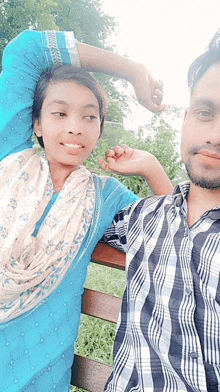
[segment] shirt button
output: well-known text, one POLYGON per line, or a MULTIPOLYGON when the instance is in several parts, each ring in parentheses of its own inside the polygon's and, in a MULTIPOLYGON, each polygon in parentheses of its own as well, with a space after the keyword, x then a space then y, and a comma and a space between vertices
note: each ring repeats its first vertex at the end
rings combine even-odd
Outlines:
POLYGON ((185 292, 186 295, 189 296, 192 294, 192 289, 191 291, 190 287, 186 287, 185 292))
POLYGON ((192 352, 188 354, 190 355, 189 356, 193 359, 197 359, 199 356, 197 352, 192 352))

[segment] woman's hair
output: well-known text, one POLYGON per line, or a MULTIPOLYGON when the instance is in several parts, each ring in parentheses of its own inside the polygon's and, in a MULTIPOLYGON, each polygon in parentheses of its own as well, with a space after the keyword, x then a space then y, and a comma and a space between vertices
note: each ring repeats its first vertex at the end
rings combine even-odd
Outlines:
MULTIPOLYGON (((101 122, 100 129, 100 134, 102 133, 104 125, 104 119, 106 112, 106 95, 104 90, 96 79, 89 73, 83 69, 72 65, 55 65, 42 72, 35 89, 32 110, 32 124, 35 120, 40 118, 42 105, 46 95, 47 88, 50 82, 73 81, 85 86, 90 89, 98 100, 99 108, 99 113, 101 122)), ((42 137, 37 137, 39 143, 44 149, 44 145, 42 137)))
POLYGON ((211 41, 205 53, 204 53, 193 61, 193 62, 189 68, 188 73, 188 85, 190 89, 191 93, 192 93, 195 86, 198 81, 205 73, 208 69, 210 67, 215 64, 220 63, 220 29, 218 29, 211 41))

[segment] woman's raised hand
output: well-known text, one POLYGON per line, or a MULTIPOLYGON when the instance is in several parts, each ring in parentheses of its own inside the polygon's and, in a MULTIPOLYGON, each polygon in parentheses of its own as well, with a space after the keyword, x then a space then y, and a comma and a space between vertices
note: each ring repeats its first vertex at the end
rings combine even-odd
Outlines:
POLYGON ((140 104, 149 110, 153 112, 159 112, 163 110, 166 106, 165 104, 162 104, 163 96, 163 85, 161 81, 158 81, 153 78, 150 71, 142 64, 136 64, 131 80, 130 80, 134 88, 137 99, 140 104))
POLYGON ((112 52, 108 51, 78 42, 77 46, 81 62, 81 66, 91 71, 100 72, 124 79, 130 82, 133 86, 138 102, 147 109, 153 112, 162 111, 166 105, 162 104, 163 94, 163 87, 162 82, 156 80, 152 77, 151 73, 144 64, 138 63, 123 56, 120 56, 112 52))

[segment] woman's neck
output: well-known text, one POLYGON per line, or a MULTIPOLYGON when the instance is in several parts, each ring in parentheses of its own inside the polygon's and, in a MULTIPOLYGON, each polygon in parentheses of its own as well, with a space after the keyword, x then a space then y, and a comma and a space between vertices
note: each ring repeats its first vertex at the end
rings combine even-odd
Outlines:
POLYGON ((72 172, 75 169, 71 166, 67 166, 54 164, 49 162, 49 164, 50 172, 54 190, 54 193, 56 193, 62 189, 66 180, 72 172))

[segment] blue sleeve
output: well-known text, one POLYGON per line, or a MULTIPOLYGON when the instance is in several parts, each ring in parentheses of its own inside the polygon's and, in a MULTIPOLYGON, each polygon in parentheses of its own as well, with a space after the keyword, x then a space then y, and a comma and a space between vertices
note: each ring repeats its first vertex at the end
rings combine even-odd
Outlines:
POLYGON ((33 97, 36 84, 42 71, 55 63, 71 63, 79 66, 80 64, 75 40, 72 32, 65 33, 54 31, 41 32, 26 30, 20 34, 8 44, 3 53, 2 68, 2 72, 0 76, 0 160, 12 153, 20 151, 24 149, 32 147, 33 143, 31 139, 32 133, 32 120, 31 116, 33 97))
POLYGON ((107 177, 106 183, 104 188, 105 198, 105 203, 111 203, 112 205, 112 209, 114 209, 114 215, 123 208, 124 208, 131 204, 135 201, 141 199, 137 196, 124 185, 116 179, 113 177, 107 177))

